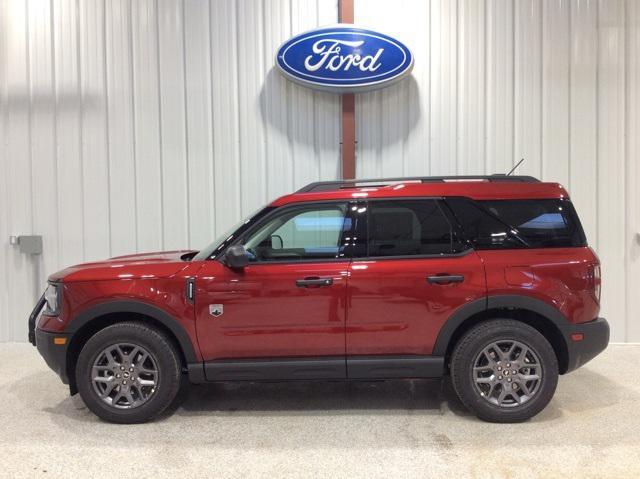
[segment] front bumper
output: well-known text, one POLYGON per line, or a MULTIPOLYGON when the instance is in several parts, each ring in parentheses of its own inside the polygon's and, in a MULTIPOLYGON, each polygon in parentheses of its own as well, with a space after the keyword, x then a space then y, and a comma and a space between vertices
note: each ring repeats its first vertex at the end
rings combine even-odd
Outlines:
POLYGON ((70 338, 70 335, 61 333, 54 333, 36 329, 35 332, 35 340, 38 351, 50 368, 58 374, 64 384, 69 384, 67 372, 67 350, 70 338))
POLYGON ((69 384, 67 372, 67 350, 70 338, 69 334, 45 331, 37 328, 37 321, 45 304, 44 293, 39 299, 30 316, 28 322, 28 338, 30 343, 37 347, 38 351, 50 368, 58 374, 64 384, 69 384))
POLYGON ((594 320, 586 323, 574 324, 567 326, 563 332, 567 346, 568 357, 567 368, 565 372, 570 372, 582 366, 603 351, 607 346, 609 342, 610 330, 608 322, 603 318, 598 318, 594 320))

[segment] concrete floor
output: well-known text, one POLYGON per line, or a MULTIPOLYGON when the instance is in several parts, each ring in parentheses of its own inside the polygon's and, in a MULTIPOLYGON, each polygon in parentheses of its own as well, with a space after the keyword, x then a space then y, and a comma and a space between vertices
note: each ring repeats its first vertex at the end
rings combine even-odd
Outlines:
POLYGON ((1 344, 0 353, 0 477, 8 477, 224 477, 396 477, 499 478, 560 477, 567 478, 640 477, 640 351, 640 345, 614 345, 586 367, 560 379, 557 394, 545 411, 528 423, 516 425, 497 425, 480 422, 463 409, 448 384, 437 381, 406 381, 358 383, 285 383, 196 386, 187 391, 184 403, 171 415, 149 425, 121 426, 101 422, 77 400, 69 397, 65 388, 29 344, 1 344))

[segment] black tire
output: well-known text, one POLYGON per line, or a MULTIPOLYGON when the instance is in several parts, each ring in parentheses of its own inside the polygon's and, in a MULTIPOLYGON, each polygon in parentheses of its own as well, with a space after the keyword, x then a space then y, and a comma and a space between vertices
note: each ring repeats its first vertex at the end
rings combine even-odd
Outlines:
MULTIPOLYGON (((76 370, 76 379, 78 390, 84 402, 91 411, 104 420, 115 423, 130 424, 147 422, 162 413, 172 402, 180 389, 181 377, 181 364, 180 357, 172 343, 162 332, 141 322, 122 322, 107 327, 97 332, 86 342, 79 355, 76 370), (129 408, 112 406, 103 400, 94 386, 92 375, 94 364, 107 348, 120 344, 127 344, 144 348, 155 366, 155 386, 146 388, 147 398, 140 404, 129 408)), ((117 395, 117 387, 112 394, 117 395)))
MULTIPOLYGON (((453 351, 450 368, 453 387, 461 401, 467 408, 481 419, 489 422, 506 423, 522 422, 534 416, 544 409, 554 395, 558 379, 558 362, 553 348, 543 335, 529 325, 510 319, 492 319, 474 326, 461 337, 453 351), (490 360, 489 356, 505 360, 497 355, 483 355, 483 351, 494 352, 494 348, 489 347, 493 342, 508 350, 510 341, 525 345, 537 359, 542 372, 540 381, 521 381, 520 370, 515 377, 512 370, 507 370, 507 374, 511 374, 511 382, 506 385, 505 364, 492 363, 485 361, 483 369, 489 371, 474 372, 474 365, 483 365, 482 360, 490 360), (475 374, 489 377, 492 385, 476 384, 475 374), (525 392, 513 383, 524 382, 526 387, 534 392, 524 399, 525 392), (498 405, 500 394, 504 389, 506 396, 498 405), (512 396, 508 386, 514 389, 512 396), (497 373, 497 367, 501 367, 502 371, 497 373), (517 402, 516 396, 520 398, 521 403, 517 402)), ((514 355, 523 350, 516 345, 514 355)), ((532 368, 524 370, 527 375, 536 369, 532 368)))

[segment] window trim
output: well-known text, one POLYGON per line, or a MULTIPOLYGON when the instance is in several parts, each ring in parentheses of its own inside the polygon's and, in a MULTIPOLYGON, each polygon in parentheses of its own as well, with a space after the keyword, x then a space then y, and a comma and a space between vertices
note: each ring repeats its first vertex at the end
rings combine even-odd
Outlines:
POLYGON ((363 256, 352 255, 353 261, 362 261, 373 260, 378 261, 424 259, 453 258, 466 256, 474 251, 473 245, 462 235, 461 226, 446 206, 446 197, 440 196, 409 196, 405 197, 383 198, 373 198, 361 199, 358 204, 367 206, 367 213, 364 217, 364 229, 366 236, 367 254, 363 256), (450 225, 452 230, 452 243, 458 243, 464 248, 460 251, 448 253, 411 255, 381 256, 373 256, 369 255, 369 205, 374 202, 417 201, 436 201, 438 208, 450 225))
POLYGON ((432 254, 410 255, 384 256, 373 256, 353 257, 353 261, 378 261, 401 260, 424 259, 454 258, 466 256, 474 251, 472 248, 467 248, 469 249, 454 253, 432 254))
MULTIPOLYGON (((345 209, 345 219, 351 218, 351 230, 348 232, 354 232, 355 219, 352 214, 350 206, 357 202, 344 199, 334 200, 308 201, 288 204, 274 209, 249 228, 244 231, 219 254, 215 259, 224 264, 224 257, 228 248, 233 245, 240 244, 249 236, 273 219, 276 215, 285 214, 291 210, 302 209, 309 207, 317 207, 339 205, 344 205, 345 209)), ((351 262, 353 247, 351 243, 345 249, 345 256, 341 258, 327 258, 294 260, 288 259, 269 261, 260 261, 250 262, 247 266, 253 266, 283 264, 336 263, 351 262)), ((341 231, 338 244, 342 244, 344 236, 347 232, 341 231)))

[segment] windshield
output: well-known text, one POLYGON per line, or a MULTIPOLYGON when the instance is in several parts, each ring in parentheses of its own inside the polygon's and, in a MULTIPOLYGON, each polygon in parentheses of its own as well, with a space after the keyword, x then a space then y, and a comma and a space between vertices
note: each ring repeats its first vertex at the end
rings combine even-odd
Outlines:
POLYGON ((193 261, 198 261, 205 260, 215 255, 240 234, 244 231, 260 217, 273 209, 272 207, 266 207, 255 211, 244 219, 236 224, 220 235, 210 244, 199 252, 193 257, 193 261))

